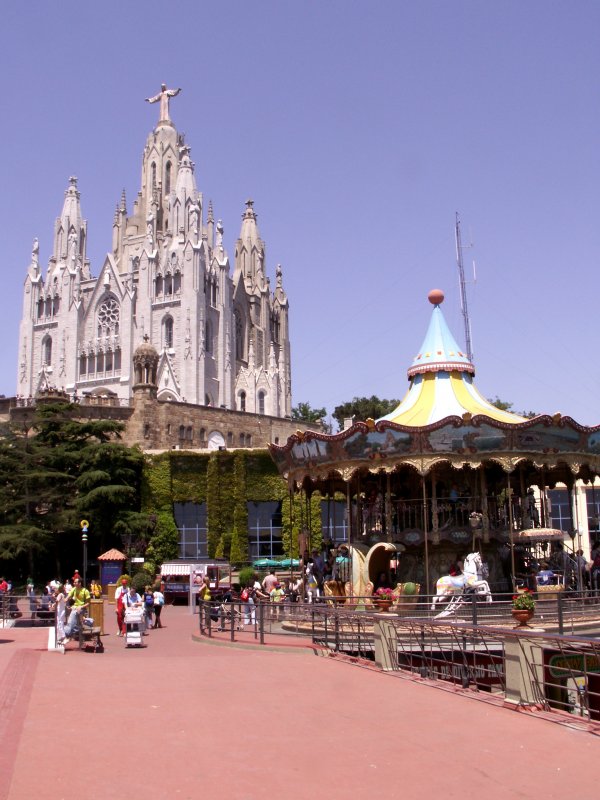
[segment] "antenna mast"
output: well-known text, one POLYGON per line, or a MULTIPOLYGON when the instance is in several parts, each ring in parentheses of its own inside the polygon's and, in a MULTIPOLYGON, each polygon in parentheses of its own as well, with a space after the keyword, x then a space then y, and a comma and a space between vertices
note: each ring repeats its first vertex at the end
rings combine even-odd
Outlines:
POLYGON ((471 363, 473 362, 473 356, 471 338, 471 329, 468 309, 465 277, 463 261, 461 236, 460 227, 460 220, 458 212, 456 212, 455 232, 457 264, 459 275, 459 283, 461 303, 461 308, 463 317, 465 336, 466 353, 468 358, 471 363))

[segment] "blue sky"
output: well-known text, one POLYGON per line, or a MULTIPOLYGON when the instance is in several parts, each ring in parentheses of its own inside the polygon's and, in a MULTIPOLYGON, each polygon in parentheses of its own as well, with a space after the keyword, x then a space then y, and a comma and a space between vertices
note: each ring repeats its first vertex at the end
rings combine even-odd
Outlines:
POLYGON ((0 393, 15 394, 22 287, 34 236, 39 236, 42 265, 49 258, 54 218, 59 214, 69 175, 78 175, 94 275, 111 245, 112 216, 123 187, 131 201, 139 188, 142 148, 158 112, 143 99, 157 92, 162 81, 184 90, 171 104, 172 119, 191 147, 199 187, 224 223, 226 247, 232 254, 246 198, 254 198, 270 276, 281 262, 291 306, 293 399, 329 409, 355 396, 402 397, 407 387, 406 370, 421 345, 431 314, 426 295, 433 286, 445 290, 444 314, 458 340, 463 341, 454 242, 454 212, 460 212, 465 250, 477 385, 484 395, 513 401, 515 410, 568 414, 584 424, 600 424, 596 310, 600 253, 599 2, 483 2, 479 0, 396 2, 140 2, 78 2, 6 4, 0 34, 0 61, 3 77, 3 190, 0 196, 4 284, 0 304, 5 334, 0 360, 0 393), (472 258, 477 264, 477 282, 472 283, 472 258))

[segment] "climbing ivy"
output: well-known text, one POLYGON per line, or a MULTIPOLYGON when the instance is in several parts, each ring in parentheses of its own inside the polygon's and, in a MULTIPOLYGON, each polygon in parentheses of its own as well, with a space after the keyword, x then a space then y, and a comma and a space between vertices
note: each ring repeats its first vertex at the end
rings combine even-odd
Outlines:
POLYGON ((234 486, 233 497, 234 501, 233 522, 233 528, 229 560, 235 564, 245 563, 248 559, 248 520, 246 474, 246 461, 244 451, 238 451, 234 458, 234 486))

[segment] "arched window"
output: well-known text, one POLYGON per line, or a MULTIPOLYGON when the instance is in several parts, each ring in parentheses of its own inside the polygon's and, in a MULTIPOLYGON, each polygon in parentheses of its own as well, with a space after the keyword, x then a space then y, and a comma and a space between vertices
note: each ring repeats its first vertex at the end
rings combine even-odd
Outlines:
POLYGON ((205 325, 205 349, 207 354, 212 354, 213 350, 212 333, 212 329, 210 321, 207 321, 205 325))
POLYGON ((193 441, 193 428, 189 425, 186 430, 186 439, 191 442, 193 441))
POLYGON ((245 360, 244 338, 243 321, 240 313, 237 309, 234 313, 235 336, 236 354, 236 358, 240 360, 245 360))
POLYGON ((240 411, 245 412, 246 410, 246 395, 245 391, 241 391, 239 397, 239 401, 240 411))
POLYGON ((170 193, 171 189, 171 163, 169 160, 166 165, 165 172, 165 192, 166 194, 170 193))
POLYGON ((46 366, 50 366, 52 363, 52 340, 50 336, 47 336, 43 342, 43 364, 46 366))
POLYGON ((164 295, 172 295, 173 291, 173 281, 171 275, 166 275, 164 281, 164 295))
POLYGON ((115 373, 120 370, 121 366, 121 352, 120 348, 119 348, 114 351, 114 369, 115 373))
POLYGON ((239 438, 240 446, 243 447, 245 446, 245 435, 244 433, 240 433, 239 438))
POLYGON ((50 297, 48 297, 45 302, 45 314, 48 318, 49 317, 51 316, 52 308, 52 301, 50 297))
POLYGON ((103 373, 104 371, 104 353, 101 351, 97 353, 96 358, 96 372, 99 373, 103 373))
POLYGON ((163 344, 165 348, 169 349, 173 348, 174 336, 173 337, 174 325, 173 320, 170 316, 165 318, 164 322, 163 331, 163 344))
POLYGON ((182 440, 185 438, 185 427, 184 425, 180 425, 179 428, 179 439, 182 440))
POLYGON ((60 299, 58 295, 54 295, 53 302, 52 315, 55 316, 58 314, 60 303, 60 299))
POLYGON ((258 413, 261 414, 265 414, 265 394, 262 390, 258 394, 258 413))
POLYGON ((251 447, 252 445, 252 438, 251 434, 247 434, 246 437, 246 441, 245 446, 247 447, 251 447))
POLYGON ((120 313, 119 304, 114 296, 107 296, 101 303, 98 308, 97 321, 98 319, 98 337, 104 336, 115 335, 118 333, 118 329, 120 313))
POLYGON ((150 432, 150 425, 149 423, 145 423, 144 428, 144 438, 149 438, 150 432))
POLYGON ((44 301, 41 297, 38 301, 37 310, 37 314, 38 320, 42 318, 44 314, 44 301))
POLYGON ((155 296, 157 297, 162 296, 163 292, 163 279, 161 275, 157 275, 155 282, 155 296))
POLYGON ((79 372, 80 376, 85 376, 87 372, 87 359, 86 354, 82 354, 80 355, 79 366, 79 372))
POLYGON ((109 349, 105 354, 105 373, 112 373, 114 360, 113 357, 113 352, 109 349))
POLYGON ((156 164, 153 162, 151 166, 151 188, 154 189, 156 188, 156 164))
POLYGON ((173 290, 174 294, 179 294, 181 290, 181 274, 180 272, 176 272, 173 279, 173 290))
POLYGON ((233 445, 233 434, 230 430, 227 435, 227 443, 228 447, 234 446, 233 445))
POLYGON ((202 428, 200 430, 200 445, 202 446, 206 446, 206 429, 202 428))

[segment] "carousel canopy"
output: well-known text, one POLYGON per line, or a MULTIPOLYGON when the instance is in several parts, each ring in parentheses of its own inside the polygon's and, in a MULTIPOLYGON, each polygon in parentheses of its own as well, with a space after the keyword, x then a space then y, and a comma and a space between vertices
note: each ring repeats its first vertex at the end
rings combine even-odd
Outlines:
POLYGON ((465 466, 477 470, 484 462, 493 463, 510 473, 521 463, 527 461, 537 470, 552 469, 551 483, 576 477, 587 480, 600 472, 600 425, 589 429, 560 414, 539 416, 529 419, 496 408, 478 392, 473 382, 474 366, 458 346, 445 321, 440 308, 444 293, 435 290, 428 296, 434 307, 425 341, 408 370, 410 388, 396 410, 376 421, 368 419, 334 435, 310 431, 293 434, 283 446, 272 444, 268 447, 280 472, 293 484, 299 485, 307 478, 312 481, 327 480, 336 475, 347 481, 359 470, 391 472, 408 465, 424 475, 441 462, 460 470, 465 466))
POLYGON ((453 415, 461 417, 466 413, 485 416, 507 424, 516 424, 524 422, 525 418, 496 408, 479 393, 473 382, 474 366, 460 349, 448 327, 440 307, 445 297, 440 290, 433 290, 428 297, 434 307, 430 323, 422 346, 408 370, 410 385, 408 392, 395 410, 377 421, 389 421, 400 425, 422 427, 453 415))

